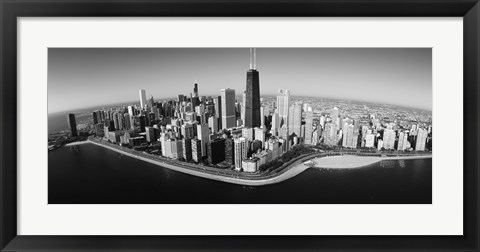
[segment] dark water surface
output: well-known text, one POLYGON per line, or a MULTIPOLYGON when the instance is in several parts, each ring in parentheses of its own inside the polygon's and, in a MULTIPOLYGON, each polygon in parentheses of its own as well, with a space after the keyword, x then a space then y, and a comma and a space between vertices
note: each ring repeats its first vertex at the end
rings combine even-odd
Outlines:
POLYGON ((295 177, 277 184, 255 187, 237 185, 196 177, 153 165, 92 144, 84 144, 70 147, 65 147, 49 152, 48 189, 48 204, 163 204, 167 203, 186 204, 236 203, 283 204, 299 203, 310 204, 416 204, 432 204, 432 159, 386 161, 361 168, 351 169, 309 169, 295 177))

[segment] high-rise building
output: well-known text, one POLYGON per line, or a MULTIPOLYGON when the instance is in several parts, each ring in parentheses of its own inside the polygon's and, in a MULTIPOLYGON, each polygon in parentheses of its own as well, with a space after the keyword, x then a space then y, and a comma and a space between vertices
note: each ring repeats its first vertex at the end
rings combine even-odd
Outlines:
POLYGON ((104 129, 104 124, 100 123, 96 123, 98 124, 95 124, 95 135, 98 137, 103 137, 105 132, 104 129))
POLYGON ((287 88, 284 93, 282 90, 278 90, 277 99, 277 109, 280 121, 279 124, 278 128, 280 128, 283 124, 288 123, 289 106, 289 102, 290 92, 287 88))
POLYGON ((115 112, 112 114, 114 125, 115 130, 119 130, 120 128, 118 117, 118 112, 115 112))
POLYGON ((343 128, 343 141, 342 145, 343 147, 352 148, 356 148, 358 136, 354 134, 354 128, 355 128, 353 124, 345 124, 345 126, 343 128))
POLYGON ((384 147, 383 144, 383 140, 381 139, 380 138, 377 142, 377 149, 380 150, 384 147))
POLYGON ((193 88, 194 93, 194 97, 199 97, 198 92, 198 85, 195 80, 194 86, 194 90, 193 88))
POLYGON ((236 169, 241 169, 242 167, 242 161, 246 159, 247 158, 248 148, 248 144, 249 146, 248 140, 242 137, 240 138, 238 138, 234 139, 234 147, 235 165, 236 169))
POLYGON ((313 111, 306 111, 305 120, 305 138, 304 143, 307 144, 313 144, 312 140, 314 127, 313 126, 313 115, 314 117, 313 111))
POLYGON ((321 130, 322 129, 318 128, 317 129, 313 131, 312 135, 312 139, 311 144, 313 145, 317 145, 319 143, 319 139, 321 134, 321 130))
POLYGON ((123 116, 124 129, 134 129, 132 128, 131 127, 130 117, 128 113, 124 113, 123 116))
POLYGON ((402 151, 404 150, 404 145, 405 135, 406 135, 404 131, 403 131, 399 132, 397 147, 397 150, 402 151))
POLYGON ((211 164, 216 164, 224 161, 225 159, 225 139, 221 138, 217 138, 212 140, 207 143, 207 152, 208 162, 211 164))
POLYGON ((189 123, 186 123, 181 126, 181 135, 186 139, 192 139, 194 136, 194 130, 193 125, 189 123))
POLYGON ((125 124, 123 114, 120 112, 119 111, 116 115, 118 119, 118 129, 122 130, 125 129, 125 124))
POLYGON ((254 134, 255 140, 257 140, 261 141, 262 145, 261 144, 262 148, 265 146, 265 130, 262 128, 257 127, 255 128, 254 129, 254 134))
POLYGON ((280 121, 279 114, 276 112, 274 112, 272 116, 271 131, 273 136, 277 136, 280 126, 280 121))
POLYGON ((180 104, 184 101, 185 97, 183 94, 178 94, 178 101, 180 104))
POLYGON ((261 141, 257 139, 258 140, 249 141, 249 146, 248 150, 250 151, 250 149, 253 153, 257 153, 257 152, 262 150, 262 145, 263 145, 262 141, 261 141))
POLYGON ((339 125, 340 127, 338 120, 339 122, 338 118, 339 114, 339 109, 336 107, 335 107, 331 110, 330 114, 331 120, 332 118, 332 124, 333 122, 336 126, 337 127, 336 130, 339 129, 339 125))
POLYGON ((157 140, 155 134, 155 128, 151 127, 145 127, 146 133, 146 139, 148 143, 156 142, 157 140))
POLYGON ((92 114, 93 119, 93 123, 95 126, 98 122, 97 112, 94 111, 92 114))
POLYGON ((279 151, 279 140, 277 139, 269 139, 268 142, 268 151, 269 149, 272 153, 272 160, 276 160, 280 156, 279 151))
POLYGON ((247 72, 246 89, 245 94, 246 92, 245 110, 245 116, 244 125, 247 127, 261 127, 261 120, 260 109, 261 105, 260 98, 259 73, 256 69, 256 49, 250 49, 250 68, 247 72))
POLYGON ((168 139, 165 144, 166 146, 166 156, 173 159, 178 159, 183 157, 183 145, 181 140, 173 139, 168 139))
POLYGON ((225 161, 232 165, 236 164, 235 163, 234 146, 234 140, 231 138, 227 138, 229 137, 225 138, 225 161))
POLYGON ((146 123, 146 117, 143 115, 142 115, 138 116, 138 117, 140 128, 140 132, 145 132, 145 128, 147 124, 146 123))
POLYGON ((128 113, 130 117, 131 117, 135 116, 135 112, 133 106, 128 106, 128 113))
POLYGON ((218 122, 218 127, 219 129, 223 129, 222 124, 222 119, 221 121, 222 115, 222 107, 221 100, 222 102, 221 96, 218 96, 214 98, 214 105, 215 117, 217 118, 218 122))
POLYGON ((335 146, 338 144, 337 139, 337 135, 336 126, 334 123, 330 122, 329 122, 325 124, 324 137, 324 143, 328 145, 335 146))
POLYGON ((186 139, 185 137, 182 141, 183 153, 183 158, 187 161, 193 160, 192 159, 192 143, 191 139, 186 139))
POLYGON ((325 123, 326 119, 324 115, 323 115, 320 117, 319 124, 322 129, 326 128, 325 127, 325 123))
POLYGON ((208 120, 208 125, 213 133, 215 133, 219 131, 218 122, 218 118, 215 116, 210 116, 208 120))
POLYGON ((208 125, 204 124, 201 124, 197 125, 197 136, 198 138, 201 142, 201 153, 202 157, 206 156, 207 154, 207 141, 208 143, 210 133, 208 125))
POLYGON ((253 173, 258 171, 258 166, 259 158, 255 157, 254 158, 248 159, 243 160, 242 163, 242 168, 244 172, 248 172, 253 173))
POLYGON ((375 135, 370 132, 371 133, 367 133, 365 139, 365 147, 369 148, 373 148, 374 147, 375 135))
POLYGON ((150 96, 149 98, 149 102, 148 102, 150 110, 151 112, 154 107, 154 102, 155 104, 153 96, 150 96))
POLYGON ((221 89, 222 114, 222 127, 225 128, 232 128, 236 126, 235 102, 235 91, 236 90, 227 88, 228 89, 221 89))
POLYGON ((301 135, 301 128, 302 108, 302 103, 300 102, 296 102, 289 110, 289 120, 289 126, 291 123, 291 127, 289 127, 290 132, 290 135, 294 133, 295 133, 295 135, 300 137, 301 135))
POLYGON ((166 141, 170 138, 168 134, 164 133, 161 133, 160 136, 159 140, 161 145, 162 156, 167 156, 167 150, 166 141))
MULTIPOLYGON (((290 133, 289 135, 289 129, 287 125, 288 124, 282 124, 284 125, 280 128, 279 133, 279 137, 288 141, 289 137, 290 133)), ((289 146, 284 147, 288 150, 289 146)))
POLYGON ((242 137, 246 138, 249 141, 253 141, 254 139, 254 129, 249 127, 245 127, 243 128, 242 129, 242 137))
POLYGON ((417 132, 417 136, 415 148, 416 151, 424 151, 425 149, 426 140, 428 135, 428 130, 423 128, 418 128, 417 132))
POLYGON ((294 106, 293 104, 287 109, 289 110, 288 114, 288 118, 287 122, 288 122, 289 133, 292 134, 293 130, 293 126, 294 122, 293 120, 294 114, 294 106))
POLYGON ((147 106, 147 101, 145 89, 140 89, 139 92, 140 99, 140 103, 141 109, 145 109, 146 104, 147 106))
POLYGON ((191 140, 192 155, 192 159, 197 163, 202 161, 202 144, 200 140, 196 138, 195 138, 191 140))
POLYGON ((385 129, 383 135, 383 147, 386 149, 394 149, 396 135, 394 130, 389 129, 385 129))
POLYGON ((75 114, 71 113, 67 115, 67 121, 72 138, 78 136, 77 130, 77 126, 76 121, 75 114))

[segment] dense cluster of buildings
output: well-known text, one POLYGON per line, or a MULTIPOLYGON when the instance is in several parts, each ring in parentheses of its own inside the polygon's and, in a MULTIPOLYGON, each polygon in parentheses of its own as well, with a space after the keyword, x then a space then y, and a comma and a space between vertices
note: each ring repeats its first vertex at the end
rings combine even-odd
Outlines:
MULTIPOLYGON (((411 120, 409 123, 386 120, 367 113, 363 116, 342 115, 336 106, 325 113, 316 113, 310 104, 300 101, 290 102, 290 90, 279 90, 273 106, 264 106, 260 97, 259 73, 256 67, 255 49, 251 50, 250 68, 247 72, 246 89, 243 93, 241 102, 236 101, 235 89, 220 89, 220 96, 200 96, 198 84, 194 83, 193 92, 188 95, 179 94, 176 99, 160 102, 150 96, 148 100, 144 89, 139 90, 140 104, 113 109, 93 111, 92 117, 96 136, 105 138, 114 143, 140 149, 148 148, 150 152, 173 159, 191 162, 202 163, 249 172, 257 172, 260 166, 278 159, 293 146, 300 144, 312 145, 323 144, 331 146, 340 146, 346 148, 372 148, 403 151, 408 150, 422 151, 427 150, 428 143, 431 139, 431 125, 420 125, 411 120)), ((77 135, 75 115, 69 113, 68 122, 72 136, 77 135)))

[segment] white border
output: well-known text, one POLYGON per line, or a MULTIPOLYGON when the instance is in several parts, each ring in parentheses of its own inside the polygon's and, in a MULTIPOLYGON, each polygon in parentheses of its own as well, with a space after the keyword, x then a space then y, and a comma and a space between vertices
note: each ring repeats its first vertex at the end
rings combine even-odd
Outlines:
POLYGON ((18 91, 18 235, 183 235, 190 234, 213 235, 301 235, 461 235, 463 231, 463 131, 463 55, 463 20, 459 18, 19 18, 18 91), (47 108, 38 104, 47 104, 47 47, 433 47, 433 122, 435 134, 433 165, 433 204, 429 205, 47 205, 47 133, 47 108))

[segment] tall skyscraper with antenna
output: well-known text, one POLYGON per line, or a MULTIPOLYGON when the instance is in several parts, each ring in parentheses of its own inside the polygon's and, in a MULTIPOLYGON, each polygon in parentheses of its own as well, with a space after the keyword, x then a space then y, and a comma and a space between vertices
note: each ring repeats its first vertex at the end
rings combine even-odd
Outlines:
POLYGON ((195 80, 193 92, 193 96, 191 100, 192 106, 192 110, 196 108, 195 107, 199 105, 200 104, 200 100, 198 94, 198 85, 196 80, 195 80))
POLYGON ((260 127, 261 121, 260 109, 261 105, 260 98, 259 73, 256 69, 256 49, 250 49, 250 68, 247 72, 247 76, 245 96, 245 120, 244 125, 247 127, 260 127))
POLYGON ((194 97, 198 97, 198 85, 196 80, 195 79, 194 88, 194 97))

